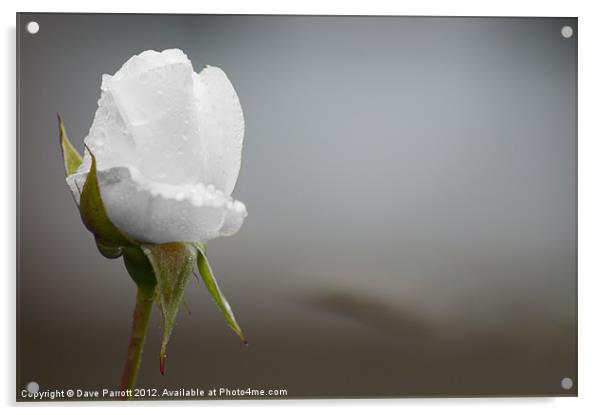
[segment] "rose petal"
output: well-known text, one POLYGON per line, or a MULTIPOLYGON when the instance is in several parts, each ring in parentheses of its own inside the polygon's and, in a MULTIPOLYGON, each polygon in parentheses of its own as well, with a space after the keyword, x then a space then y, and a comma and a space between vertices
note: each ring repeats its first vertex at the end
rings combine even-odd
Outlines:
POLYGON ((209 174, 200 154, 204 151, 198 130, 200 125, 199 112, 195 107, 193 93, 193 72, 191 63, 184 53, 180 52, 168 60, 164 58, 153 67, 146 63, 135 64, 139 61, 145 62, 145 53, 133 58, 112 77, 107 76, 103 81, 103 89, 113 97, 115 105, 124 122, 126 128, 135 143, 135 154, 130 163, 151 180, 174 184, 203 182, 210 183, 206 180, 209 174))
MULTIPOLYGON (((141 242, 162 243, 177 241, 206 241, 222 236, 228 236, 238 231, 247 214, 244 204, 231 198, 213 186, 198 185, 173 185, 150 181, 137 170, 125 167, 116 167, 98 172, 101 195, 111 221, 119 228, 131 237, 141 242)), ((79 202, 79 191, 85 182, 86 174, 78 173, 67 178, 67 182, 75 198, 79 202)))
POLYGON ((102 94, 92 127, 85 141, 97 157, 100 169, 126 165, 135 167, 152 180, 173 184, 196 183, 211 184, 231 195, 239 173, 244 132, 244 118, 238 97, 231 83, 223 71, 217 67, 207 66, 198 74, 194 73, 192 66, 186 55, 181 50, 168 50, 161 52, 147 51, 128 60, 114 76, 103 75, 102 94))
POLYGON ((224 72, 218 67, 206 66, 199 74, 194 77, 194 93, 200 116, 201 138, 208 157, 206 163, 208 175, 206 183, 211 183, 228 195, 232 193, 238 177, 241 163, 241 154, 245 127, 242 109, 237 95, 232 85, 224 72))
MULTIPOLYGON (((132 238, 149 242, 204 241, 223 235, 230 235, 239 229, 247 213, 242 203, 232 201, 230 197, 239 173, 244 132, 244 120, 241 106, 233 86, 221 69, 207 66, 200 74, 195 74, 188 58, 181 50, 172 49, 161 52, 147 51, 131 58, 112 76, 104 75, 98 109, 85 143, 96 157, 101 193, 111 220, 132 238), (198 202, 201 195, 221 201, 219 207, 206 205, 206 201, 198 202)), ((67 181, 79 202, 77 186, 81 187, 90 168, 90 156, 86 153, 76 175, 67 181)))

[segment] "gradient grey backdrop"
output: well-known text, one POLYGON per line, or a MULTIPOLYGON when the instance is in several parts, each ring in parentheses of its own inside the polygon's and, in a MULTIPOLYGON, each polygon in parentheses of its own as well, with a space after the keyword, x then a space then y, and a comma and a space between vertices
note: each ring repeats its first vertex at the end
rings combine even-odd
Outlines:
POLYGON ((83 225, 64 181, 57 134, 56 111, 62 114, 71 138, 80 150, 96 110, 102 73, 113 73, 131 56, 147 49, 182 48, 199 71, 205 63, 222 67, 233 82, 243 106, 247 125, 241 172, 234 196, 246 203, 250 214, 239 234, 212 242, 208 250, 215 272, 251 344, 245 349, 228 329, 205 289, 192 280, 185 296, 193 315, 182 312, 172 337, 165 378, 158 371, 160 318, 154 311, 139 380, 140 387, 231 387, 286 388, 293 397, 451 395, 576 395, 559 387, 564 376, 576 379, 576 18, 474 18, 23 14, 18 18, 19 60, 20 195, 17 389, 34 380, 43 388, 117 388, 128 339, 135 289, 120 260, 101 258, 83 225), (40 23, 40 33, 31 36, 23 29, 30 19, 40 23), (559 30, 568 23, 575 29, 575 37, 564 39, 559 30))

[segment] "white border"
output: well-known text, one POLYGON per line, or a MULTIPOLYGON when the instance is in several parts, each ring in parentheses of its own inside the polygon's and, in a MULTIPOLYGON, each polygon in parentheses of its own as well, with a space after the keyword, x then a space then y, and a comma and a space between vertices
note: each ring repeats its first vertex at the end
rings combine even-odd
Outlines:
POLYGON ((462 414, 499 414, 530 412, 551 414, 598 413, 602 407, 602 352, 601 297, 602 277, 599 266, 602 256, 602 170, 602 135, 598 127, 602 116, 601 85, 602 21, 596 1, 543 1, 509 0, 492 2, 482 1, 363 1, 349 0, 343 1, 303 0, 291 2, 258 0, 244 1, 188 1, 172 0, 165 2, 106 0, 101 2, 63 1, 23 1, 2 2, 0 17, 3 28, 2 78, 1 123, 4 133, 0 143, 0 173, 3 196, 0 203, 0 263, 5 271, 1 274, 3 299, 2 338, 0 346, 4 372, 0 378, 0 404, 8 407, 6 413, 21 411, 32 412, 36 405, 14 404, 15 342, 15 195, 16 190, 15 99, 15 12, 20 11, 41 12, 114 12, 181 13, 321 14, 426 15, 575 16, 579 18, 579 356, 579 398, 455 399, 357 400, 254 401, 236 402, 182 402, 116 403, 38 406, 46 414, 105 413, 108 409, 114 414, 140 412, 151 414, 164 412, 168 406, 178 406, 178 412, 194 413, 216 411, 255 413, 305 413, 316 409, 357 414, 367 411, 462 414))

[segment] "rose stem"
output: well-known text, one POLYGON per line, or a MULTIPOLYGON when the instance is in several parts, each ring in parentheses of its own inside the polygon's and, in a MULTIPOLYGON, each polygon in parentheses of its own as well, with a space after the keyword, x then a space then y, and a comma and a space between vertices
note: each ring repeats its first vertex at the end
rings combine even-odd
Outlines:
MULTIPOLYGON (((154 285, 143 284, 139 284, 137 290, 136 302, 133 314, 133 320, 130 341, 128 348, 127 357, 121 380, 121 390, 124 391, 134 388, 135 386, 142 355, 150 314, 152 308, 154 297, 154 285)), ((131 399, 131 396, 127 396, 123 399, 131 399)))

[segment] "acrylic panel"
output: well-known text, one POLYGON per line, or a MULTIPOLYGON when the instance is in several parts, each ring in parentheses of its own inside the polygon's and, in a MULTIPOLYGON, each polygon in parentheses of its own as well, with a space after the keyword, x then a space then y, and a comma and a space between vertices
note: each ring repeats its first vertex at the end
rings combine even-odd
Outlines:
POLYGON ((577 396, 577 18, 230 15, 17 14, 18 150, 17 400, 383 398, 477 396, 577 396), (59 134, 58 112, 65 128, 59 134))

